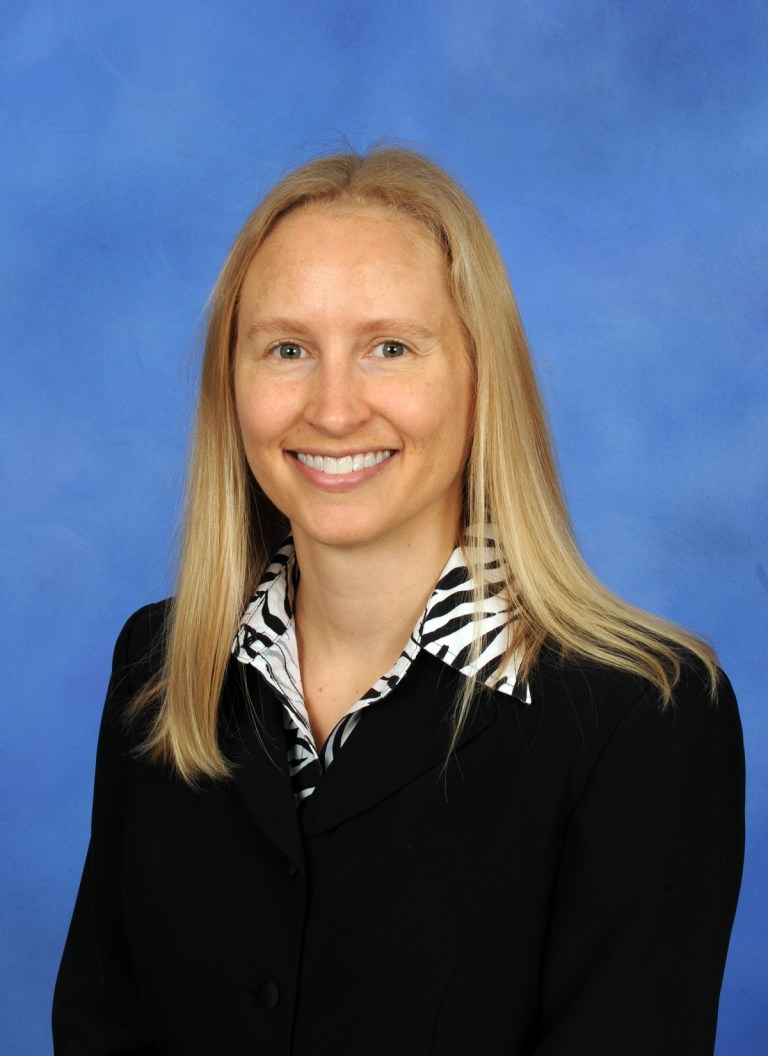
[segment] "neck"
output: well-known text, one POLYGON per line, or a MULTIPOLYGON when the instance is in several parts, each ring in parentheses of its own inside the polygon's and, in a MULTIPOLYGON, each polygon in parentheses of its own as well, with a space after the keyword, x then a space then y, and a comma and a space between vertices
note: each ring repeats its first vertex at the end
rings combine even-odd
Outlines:
POLYGON ((399 655, 424 607, 441 571, 455 546, 457 532, 448 526, 439 539, 431 534, 425 538, 423 533, 411 536, 406 532, 377 543, 354 547, 335 547, 317 543, 295 528, 294 539, 301 576, 296 601, 296 625, 300 642, 310 640, 328 652, 337 654, 363 648, 375 653, 399 655))

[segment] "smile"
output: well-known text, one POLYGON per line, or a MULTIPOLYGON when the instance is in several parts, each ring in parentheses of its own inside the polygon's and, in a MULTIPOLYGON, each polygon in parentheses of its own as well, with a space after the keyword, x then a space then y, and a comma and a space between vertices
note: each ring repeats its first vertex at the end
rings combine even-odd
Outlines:
POLYGON ((295 456, 301 463, 315 470, 330 475, 345 475, 372 467, 390 458, 393 452, 388 450, 373 452, 366 452, 349 455, 338 458, 297 452, 295 456))

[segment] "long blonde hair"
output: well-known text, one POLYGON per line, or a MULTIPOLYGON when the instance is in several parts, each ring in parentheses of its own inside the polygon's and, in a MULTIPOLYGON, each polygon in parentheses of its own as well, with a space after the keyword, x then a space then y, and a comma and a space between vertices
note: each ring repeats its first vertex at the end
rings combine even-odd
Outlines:
MULTIPOLYGON (((145 748, 154 758, 165 760, 187 781, 230 774, 217 739, 218 705, 234 637, 246 604, 287 524, 250 477, 235 412, 232 372, 239 294, 247 268, 268 235, 287 212, 312 204, 383 208, 419 222, 444 251, 456 309, 465 329, 475 374, 474 434, 465 478, 463 526, 493 524, 503 575, 519 610, 508 649, 521 657, 521 677, 529 676, 545 641, 573 658, 610 665, 650 680, 663 703, 669 703, 680 672, 682 651, 693 653, 705 666, 714 692, 716 670, 714 652, 692 634, 619 600, 590 573, 577 549, 558 479, 549 433, 528 347, 506 271, 494 240, 470 198, 446 173, 423 155, 401 148, 377 148, 363 155, 348 153, 311 160, 279 182, 250 216, 231 249, 212 296, 189 473, 177 588, 166 624, 163 667, 132 703, 136 715, 154 701, 157 706, 145 748)), ((470 680, 456 706, 454 729, 458 735, 472 702, 474 687, 470 680)), ((483 566, 470 545, 465 550, 479 597, 483 590, 483 566)))

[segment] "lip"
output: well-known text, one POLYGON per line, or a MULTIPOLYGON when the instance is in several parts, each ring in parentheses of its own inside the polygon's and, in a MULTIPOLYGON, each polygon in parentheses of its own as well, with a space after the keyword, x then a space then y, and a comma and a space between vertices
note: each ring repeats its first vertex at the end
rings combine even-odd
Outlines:
POLYGON ((380 473, 386 470, 399 454, 399 450, 387 448, 359 449, 352 451, 338 451, 333 453, 324 451, 286 451, 285 455, 294 469, 305 480, 324 491, 335 492, 348 491, 374 480, 380 473), (376 454, 382 451, 389 451, 389 456, 373 465, 341 474, 326 473, 322 470, 314 468, 299 460, 298 454, 326 457, 338 459, 363 454, 376 454))

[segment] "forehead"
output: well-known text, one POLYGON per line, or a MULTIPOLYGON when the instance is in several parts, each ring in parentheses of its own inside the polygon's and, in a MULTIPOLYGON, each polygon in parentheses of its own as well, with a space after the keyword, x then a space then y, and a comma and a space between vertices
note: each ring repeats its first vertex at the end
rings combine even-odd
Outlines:
POLYGON ((294 338, 308 330, 316 339, 320 333, 360 333, 375 329, 417 332, 464 344, 465 332, 452 294, 449 271, 444 253, 435 236, 417 221, 382 208, 349 209, 311 207, 287 214, 273 229, 251 261, 238 294, 236 332, 242 336, 277 330, 293 331, 294 338))
POLYGON ((426 244, 438 248, 438 242, 426 224, 413 215, 394 206, 371 204, 364 205, 351 202, 340 201, 327 203, 321 202, 310 202, 291 210, 278 220, 265 240, 265 245, 278 231, 295 228, 305 231, 324 228, 328 225, 357 227, 362 230, 378 227, 389 230, 416 245, 426 244))
POLYGON ((445 255, 436 238, 420 220, 399 211, 376 206, 356 206, 345 203, 321 204, 310 203, 287 214, 279 220, 254 255, 246 272, 243 288, 257 286, 262 289, 288 277, 298 278, 312 268, 346 268, 362 275, 368 272, 381 274, 382 265, 392 276, 401 271, 406 282, 418 271, 422 279, 432 280, 445 289, 448 284, 448 269, 445 255))

